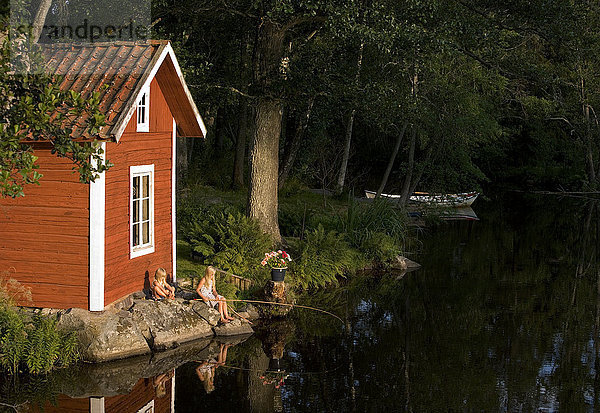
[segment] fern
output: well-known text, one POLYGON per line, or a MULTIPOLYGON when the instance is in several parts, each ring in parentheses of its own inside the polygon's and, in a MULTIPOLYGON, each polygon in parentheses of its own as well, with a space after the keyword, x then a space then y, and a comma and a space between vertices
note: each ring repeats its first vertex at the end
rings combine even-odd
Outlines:
POLYGON ((183 229, 183 235, 194 253, 204 265, 213 265, 224 270, 253 279, 259 279, 265 275, 261 268, 260 263, 265 252, 272 248, 272 242, 268 235, 262 233, 257 223, 236 211, 229 212, 213 209, 205 209, 194 218, 190 218, 183 229))
POLYGON ((316 229, 308 233, 305 240, 299 242, 298 248, 300 256, 297 260, 292 262, 291 269, 293 273, 293 281, 303 288, 314 288, 336 283, 339 277, 344 277, 346 273, 353 269, 353 262, 352 252, 343 235, 333 231, 326 231, 321 224, 316 229))
POLYGON ((19 365, 24 355, 27 341, 27 335, 25 331, 25 325, 23 320, 13 308, 3 305, 0 309, 0 365, 11 374, 16 374, 19 370, 19 365))

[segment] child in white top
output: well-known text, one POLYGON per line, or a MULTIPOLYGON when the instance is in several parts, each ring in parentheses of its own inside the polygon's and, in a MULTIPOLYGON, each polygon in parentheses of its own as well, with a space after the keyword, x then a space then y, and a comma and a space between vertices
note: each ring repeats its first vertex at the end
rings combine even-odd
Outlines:
POLYGON ((216 290, 215 276, 216 270, 213 266, 208 266, 205 272, 205 276, 200 281, 196 290, 201 299, 211 307, 218 309, 221 316, 220 321, 223 323, 227 323, 235 318, 229 316, 227 304, 223 296, 219 295, 216 290))

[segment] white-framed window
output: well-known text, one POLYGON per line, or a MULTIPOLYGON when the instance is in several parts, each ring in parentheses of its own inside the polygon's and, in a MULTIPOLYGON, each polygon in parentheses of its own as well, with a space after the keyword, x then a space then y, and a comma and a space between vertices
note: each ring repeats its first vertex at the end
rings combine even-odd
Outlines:
POLYGON ((154 165, 130 166, 130 258, 133 258, 154 252, 154 165))
POLYGON ((140 409, 139 409, 137 413, 154 413, 154 400, 150 401, 150 402, 140 409))
POLYGON ((143 88, 139 99, 137 103, 136 116, 137 114, 137 132, 149 132, 149 95, 150 89, 148 85, 147 87, 143 88))

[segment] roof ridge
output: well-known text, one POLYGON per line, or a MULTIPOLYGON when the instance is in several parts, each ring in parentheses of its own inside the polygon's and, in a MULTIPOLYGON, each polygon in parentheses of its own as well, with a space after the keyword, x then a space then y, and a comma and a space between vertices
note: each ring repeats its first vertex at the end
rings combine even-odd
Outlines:
POLYGON ((58 49, 67 48, 86 48, 90 47, 129 46, 157 46, 169 44, 171 40, 163 39, 147 39, 145 40, 128 41, 122 40, 110 42, 77 42, 55 43, 45 43, 40 45, 44 48, 54 48, 58 49))

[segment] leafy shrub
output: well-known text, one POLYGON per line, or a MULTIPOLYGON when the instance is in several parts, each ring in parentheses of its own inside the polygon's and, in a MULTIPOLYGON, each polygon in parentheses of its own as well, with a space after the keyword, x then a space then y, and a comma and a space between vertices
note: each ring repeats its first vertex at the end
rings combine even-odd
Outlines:
POLYGON ((17 374, 22 366, 31 374, 47 373, 57 366, 66 366, 79 360, 78 345, 75 333, 69 333, 61 332, 56 329, 56 318, 37 315, 30 319, 23 313, 18 312, 14 306, 16 299, 23 300, 30 298, 30 291, 15 280, 3 276, 0 280, 0 366, 10 374, 17 374))
POLYGON ((400 250, 398 244, 394 238, 387 234, 379 232, 376 232, 364 241, 361 250, 370 261, 386 266, 393 259, 400 254, 400 250))
POLYGON ((205 213, 197 215, 186 224, 183 233, 184 238, 190 245, 193 254, 203 263, 249 278, 260 279, 262 273, 260 263, 264 256, 265 251, 271 250, 272 242, 269 236, 263 233, 256 222, 238 212, 233 213, 211 210, 206 210, 205 213))
POLYGON ((351 246, 358 248, 362 250, 375 234, 384 234, 388 236, 396 242, 398 246, 403 243, 406 235, 406 224, 407 220, 405 210, 396 207, 393 203, 386 200, 378 199, 371 203, 358 203, 351 198, 349 204, 347 211, 342 215, 338 217, 338 231, 346 234, 347 239, 351 246))
POLYGON ((353 254, 343 236, 334 231, 326 231, 321 224, 317 229, 309 232, 304 240, 297 241, 296 250, 297 259, 291 263, 290 269, 293 273, 292 282, 303 288, 320 287, 337 282, 337 277, 343 277, 346 273, 354 268, 354 259, 353 254))
POLYGON ((47 373, 55 367, 66 366, 77 361, 79 357, 77 340, 75 334, 61 332, 56 329, 56 318, 36 316, 28 323, 24 315, 17 312, 14 308, 7 306, 0 306, 0 366, 11 374, 17 374, 21 367, 25 367, 27 372, 31 374, 47 373))
POLYGON ((59 332, 56 328, 56 319, 52 317, 45 317, 37 315, 33 318, 33 322, 28 331, 26 349, 25 362, 29 372, 33 374, 46 373, 52 370, 53 366, 66 366, 79 359, 78 345, 75 333, 67 333, 59 332))
POLYGON ((11 307, 4 305, 0 307, 0 365, 11 374, 18 372, 19 366, 24 357, 27 344, 27 335, 23 318, 11 307))

